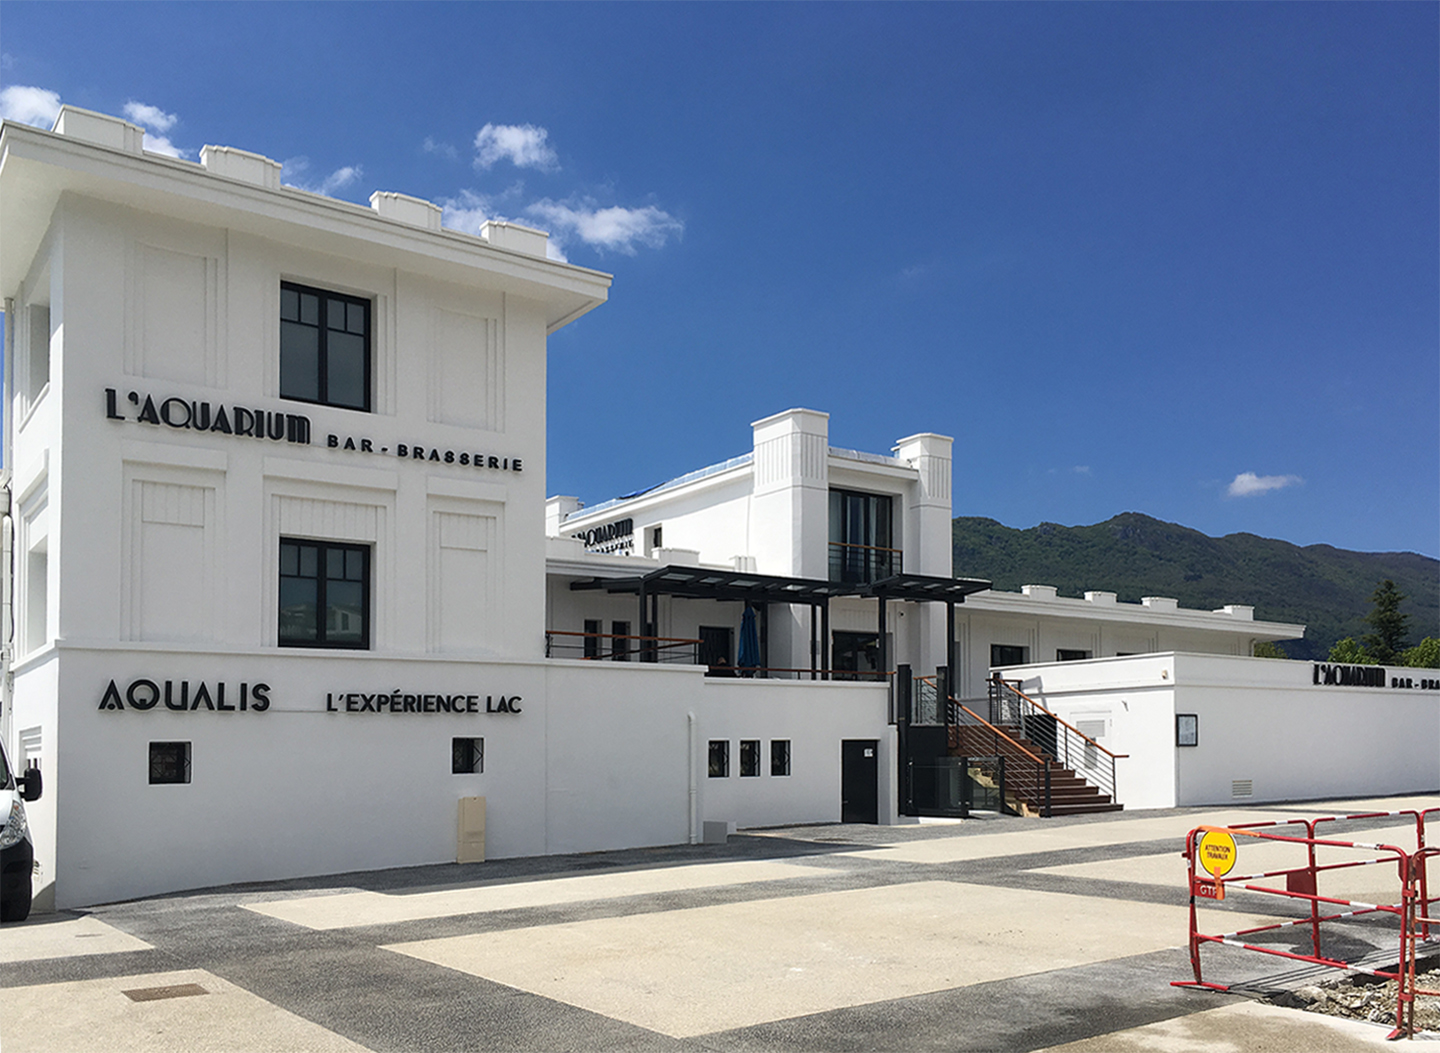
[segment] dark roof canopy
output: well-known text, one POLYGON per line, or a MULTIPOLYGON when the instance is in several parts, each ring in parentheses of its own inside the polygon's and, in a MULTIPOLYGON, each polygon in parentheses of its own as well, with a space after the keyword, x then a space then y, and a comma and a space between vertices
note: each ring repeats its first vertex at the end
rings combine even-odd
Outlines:
POLYGON ((900 574, 870 582, 846 586, 845 595, 877 597, 913 601, 963 602, 964 596, 991 588, 992 582, 978 579, 952 578, 911 574, 900 574))
POLYGON ((823 602, 832 596, 844 594, 846 586, 817 579, 796 578, 672 565, 638 576, 618 578, 599 578, 571 583, 570 588, 576 590, 604 590, 608 592, 638 594, 642 591, 652 595, 673 595, 721 600, 815 604, 823 602))
POLYGON ((823 603, 832 597, 861 596, 916 601, 963 602, 965 595, 990 588, 991 583, 987 581, 902 574, 867 583, 848 583, 672 565, 638 576, 593 579, 571 582, 572 590, 602 590, 612 593, 670 595, 717 600, 807 604, 823 603))

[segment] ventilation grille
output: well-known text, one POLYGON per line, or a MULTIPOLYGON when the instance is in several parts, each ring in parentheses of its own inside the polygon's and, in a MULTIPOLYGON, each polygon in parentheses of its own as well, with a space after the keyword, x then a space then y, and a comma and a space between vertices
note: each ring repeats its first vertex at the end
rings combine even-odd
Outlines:
POLYGON ((1232 798, 1247 798, 1253 796, 1253 779, 1238 779, 1232 781, 1232 798))
POLYGON ((1075 726, 1080 733, 1092 739, 1098 739, 1106 736, 1106 719, 1095 719, 1093 720, 1077 720, 1075 726))

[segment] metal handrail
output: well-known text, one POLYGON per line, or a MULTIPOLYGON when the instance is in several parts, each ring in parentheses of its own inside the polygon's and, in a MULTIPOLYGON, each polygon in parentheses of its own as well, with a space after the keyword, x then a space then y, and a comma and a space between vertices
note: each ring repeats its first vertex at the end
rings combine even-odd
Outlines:
POLYGON ((612 641, 608 650, 597 646, 597 654, 579 656, 581 660, 600 661, 624 661, 634 659, 643 661, 642 655, 651 654, 657 655, 689 648, 691 657, 698 658, 698 649, 702 642, 698 639, 604 633, 593 633, 557 630, 546 630, 545 658, 562 657, 553 653, 559 649, 572 649, 577 646, 583 649, 585 641, 593 640, 598 642, 602 640, 635 642, 639 645, 617 650, 612 641), (554 640, 558 637, 580 638, 578 644, 554 640))
POLYGON ((1018 702, 1018 722, 1022 735, 1043 751, 1052 753, 1056 762, 1094 784, 1114 802, 1117 788, 1115 761, 1129 756, 1115 753, 1100 744, 1021 691, 1014 683, 1006 681, 997 673, 990 679, 992 712, 997 701, 1003 701, 1005 691, 1009 692, 1018 702), (1080 753, 1076 763, 1072 764, 1072 751, 1080 753), (1048 724, 1033 725, 1042 716, 1048 724))
POLYGON ((1051 711, 1041 703, 1031 698, 1014 685, 1019 682, 1005 681, 996 674, 995 680, 1023 700, 1053 718, 1059 723, 1084 740, 1109 756, 1113 759, 1129 759, 1129 754, 1117 754, 1097 742, 1051 711))
POLYGON ((1006 732, 952 697, 948 702, 953 709, 955 719, 949 722, 957 726, 963 724, 959 714, 963 712, 979 724, 990 731, 995 752, 1003 756, 1009 755, 1017 762, 1009 777, 1008 785, 1015 790, 1017 799, 1022 798, 1021 788, 1028 780, 1031 790, 1031 798, 1039 805, 1042 817, 1052 816, 1052 760, 1037 754, 1023 746, 1006 732))

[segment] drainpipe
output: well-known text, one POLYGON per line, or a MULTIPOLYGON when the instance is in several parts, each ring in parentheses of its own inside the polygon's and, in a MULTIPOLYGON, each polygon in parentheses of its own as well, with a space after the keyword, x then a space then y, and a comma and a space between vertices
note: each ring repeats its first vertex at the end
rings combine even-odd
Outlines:
POLYGON ((687 714, 689 754, 688 777, 688 818, 689 844, 699 844, 698 819, 698 786, 697 771, 698 729, 695 713, 692 711, 687 714))

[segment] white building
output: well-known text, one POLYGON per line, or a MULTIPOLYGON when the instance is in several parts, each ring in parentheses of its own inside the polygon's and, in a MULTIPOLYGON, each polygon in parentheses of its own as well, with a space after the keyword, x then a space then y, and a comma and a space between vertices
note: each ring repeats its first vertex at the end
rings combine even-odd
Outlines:
MULTIPOLYGON (((1028 584, 1020 593, 991 591, 985 581, 959 577, 956 589, 935 587, 955 573, 984 575, 984 568, 952 568, 951 438, 925 433, 897 440, 889 457, 829 446, 827 414, 798 408, 755 422, 753 450, 630 497, 584 508, 574 497, 552 497, 547 504, 548 562, 547 627, 557 633, 629 633, 647 623, 632 592, 610 593, 575 586, 650 575, 653 589, 664 589, 662 567, 688 567, 741 577, 758 574, 830 583, 826 603, 768 604, 767 662, 779 676, 808 676, 810 668, 863 671, 909 664, 918 675, 953 665, 957 697, 980 698, 993 667, 1171 651, 1249 656, 1257 642, 1299 638, 1302 625, 1254 621, 1252 607, 1232 604, 1215 611, 1181 609, 1173 598, 1147 597, 1139 604, 1119 603, 1114 592, 1088 591, 1083 599, 1059 597, 1054 587, 1028 584), (883 606, 869 584, 896 577, 883 606)), ((662 594, 652 635, 677 640, 703 637, 707 665, 720 656, 734 666, 742 606, 662 594)), ((572 640, 552 634, 552 646, 574 645, 572 640)))
POLYGON ((622 665, 545 658, 545 388, 547 335, 605 302, 610 276, 546 258, 546 234, 497 222, 475 237, 440 228, 438 207, 400 194, 375 193, 368 209, 279 185, 279 164, 243 150, 206 146, 198 164, 143 153, 141 128, 114 118, 66 107, 51 132, 6 123, 0 131, 0 281, 6 313, 4 465, 7 491, 3 731, 19 766, 37 762, 47 793, 30 808, 41 910, 218 883, 450 860, 694 841, 706 822, 752 824, 841 819, 842 782, 870 820, 894 820, 894 746, 885 685, 714 681, 697 666, 622 665))

